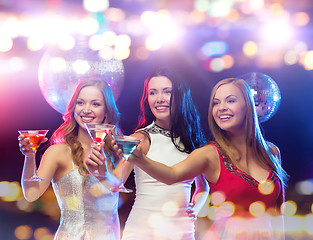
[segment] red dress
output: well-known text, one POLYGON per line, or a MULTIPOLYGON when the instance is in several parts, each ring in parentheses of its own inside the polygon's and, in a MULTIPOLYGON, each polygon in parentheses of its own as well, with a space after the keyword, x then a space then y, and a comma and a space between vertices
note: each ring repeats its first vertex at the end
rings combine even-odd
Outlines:
POLYGON ((209 183, 210 187, 211 199, 214 221, 210 229, 203 239, 247 239, 251 240, 260 239, 275 239, 272 233, 271 220, 272 216, 270 211, 276 209, 276 203, 281 191, 281 185, 278 178, 270 168, 267 180, 261 183, 256 180, 248 174, 237 168, 223 151, 217 143, 210 143, 218 149, 221 168, 220 175, 218 181, 214 184, 209 183))

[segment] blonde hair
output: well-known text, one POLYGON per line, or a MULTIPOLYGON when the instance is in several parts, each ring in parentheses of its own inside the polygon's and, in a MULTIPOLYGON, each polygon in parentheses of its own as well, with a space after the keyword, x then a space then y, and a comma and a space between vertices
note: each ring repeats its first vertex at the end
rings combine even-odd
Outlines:
POLYGON ((211 132, 217 142, 223 150, 230 158, 232 162, 236 165, 237 158, 231 150, 234 149, 239 155, 239 150, 230 142, 227 136, 225 131, 220 128, 219 127, 214 120, 212 112, 213 108, 214 99, 217 89, 221 86, 227 84, 232 84, 236 86, 241 92, 244 98, 246 105, 246 116, 244 125, 245 129, 246 136, 245 137, 247 146, 251 147, 254 153, 262 163, 270 167, 275 173, 280 180, 283 187, 286 187, 286 183, 288 176, 282 167, 279 158, 272 148, 265 140, 262 134, 259 124, 256 110, 253 97, 251 93, 251 90, 247 82, 241 79, 232 78, 228 78, 218 82, 212 90, 211 95, 208 113, 208 121, 211 132))
MULTIPOLYGON (((95 86, 102 92, 105 104, 105 116, 104 123, 112 124, 116 125, 116 130, 119 122, 119 113, 111 90, 107 83, 103 80, 97 79, 87 79, 79 82, 79 83, 71 99, 68 104, 66 113, 63 116, 64 122, 53 134, 50 140, 51 144, 55 144, 65 142, 70 146, 73 159, 74 162, 78 167, 80 174, 85 175, 89 172, 84 165, 83 152, 83 148, 80 142, 77 138, 78 134, 78 124, 74 118, 74 114, 78 96, 83 88, 90 86, 95 86)), ((104 151, 108 157, 114 158, 113 162, 118 160, 114 159, 117 157, 114 153, 113 149, 105 144, 104 151)))

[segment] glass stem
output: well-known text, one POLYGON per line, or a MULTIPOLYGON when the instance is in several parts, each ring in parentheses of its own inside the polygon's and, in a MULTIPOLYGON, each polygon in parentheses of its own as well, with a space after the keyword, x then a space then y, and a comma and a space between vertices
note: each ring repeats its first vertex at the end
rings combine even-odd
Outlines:
POLYGON ((36 149, 35 152, 33 160, 33 165, 34 171, 33 172, 33 176, 37 176, 37 171, 36 156, 36 149))
POLYGON ((122 167, 122 174, 121 183, 122 181, 121 186, 125 185, 124 184, 124 177, 125 165, 125 161, 126 161, 124 157, 122 159, 123 162, 122 167))
MULTIPOLYGON (((97 175, 95 176, 100 175, 99 167, 94 171, 94 175, 97 175)), ((99 148, 101 145, 100 143, 96 143, 96 144, 99 148)))

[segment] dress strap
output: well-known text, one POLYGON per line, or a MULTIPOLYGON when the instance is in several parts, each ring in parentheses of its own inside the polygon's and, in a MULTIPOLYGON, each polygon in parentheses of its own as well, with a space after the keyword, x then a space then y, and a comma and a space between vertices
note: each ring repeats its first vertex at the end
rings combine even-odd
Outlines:
POLYGON ((221 169, 224 168, 231 173, 236 175, 239 177, 243 178, 249 185, 253 185, 256 187, 258 186, 259 182, 255 180, 255 179, 245 172, 236 167, 230 159, 229 157, 223 150, 217 142, 210 143, 216 147, 217 147, 219 153, 221 164, 221 169))
POLYGON ((151 143, 151 138, 148 132, 146 131, 144 130, 146 129, 140 129, 136 131, 136 133, 140 133, 144 135, 148 138, 150 145, 151 143))
MULTIPOLYGON (((73 158, 71 162, 72 162, 72 170, 75 170, 75 165, 73 161, 73 158)), ((70 145, 69 147, 68 145, 70 152, 72 152, 71 149, 70 145)))

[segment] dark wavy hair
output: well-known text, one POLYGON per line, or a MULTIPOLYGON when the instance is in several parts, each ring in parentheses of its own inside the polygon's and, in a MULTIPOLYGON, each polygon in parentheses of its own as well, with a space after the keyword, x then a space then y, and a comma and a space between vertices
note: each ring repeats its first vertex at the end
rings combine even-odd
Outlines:
MULTIPOLYGON (((118 128, 120 114, 117 108, 113 94, 110 87, 108 85, 104 80, 91 78, 93 79, 86 79, 79 82, 73 95, 67 106, 67 110, 63 117, 64 122, 53 134, 50 140, 51 145, 59 143, 66 143, 70 146, 73 158, 74 163, 79 167, 79 171, 83 176, 89 172, 84 165, 83 160, 83 149, 81 143, 77 140, 79 126, 74 117, 74 114, 78 96, 82 89, 89 86, 96 86, 102 93, 104 98, 105 106, 105 116, 104 123, 112 124, 116 125, 116 131, 118 128)), ((111 156, 113 151, 109 149, 104 149, 105 153, 111 156)))
POLYGON ((173 71, 166 68, 162 68, 154 71, 145 79, 143 92, 140 104, 140 109, 141 111, 138 120, 138 124, 135 130, 145 127, 150 124, 156 119, 151 110, 148 101, 149 92, 148 87, 149 81, 154 77, 163 76, 168 78, 172 83, 172 92, 170 102, 170 108, 171 128, 170 130, 172 142, 178 150, 182 152, 191 153, 194 149, 204 145, 207 143, 206 139, 200 124, 200 118, 199 113, 193 101, 189 86, 183 77, 176 72, 173 71), (178 136, 183 146, 182 147, 176 142, 178 136), (173 103, 175 107, 171 107, 173 103))

